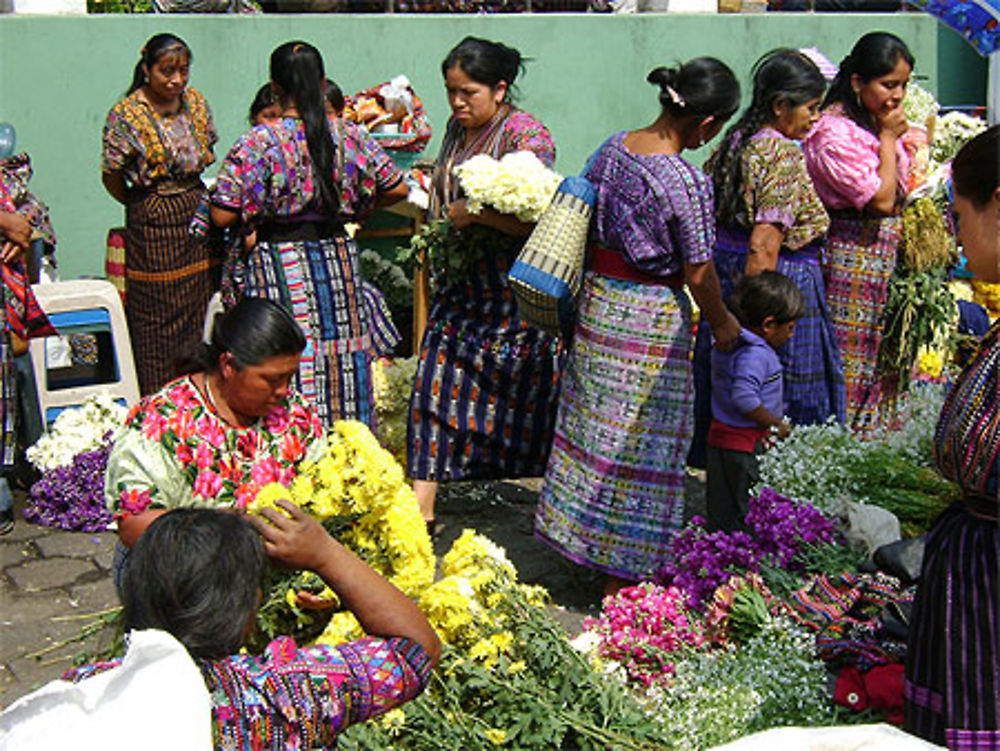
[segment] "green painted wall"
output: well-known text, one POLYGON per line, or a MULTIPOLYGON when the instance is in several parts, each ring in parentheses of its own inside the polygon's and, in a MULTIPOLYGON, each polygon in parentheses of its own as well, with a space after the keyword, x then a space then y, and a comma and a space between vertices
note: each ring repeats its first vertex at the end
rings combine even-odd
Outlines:
MULTIPOLYGON (((424 101, 436 129, 446 121, 447 109, 438 67, 447 50, 467 33, 502 40, 534 59, 520 85, 522 105, 549 125, 559 148, 558 168, 565 173, 578 170, 589 152, 612 130, 643 125, 657 115, 656 91, 643 81, 650 68, 700 55, 714 55, 725 61, 745 80, 752 63, 765 51, 778 46, 816 44, 837 63, 859 35, 874 29, 891 30, 910 43, 931 92, 939 88, 938 29, 935 20, 920 14, 874 15, 664 15, 371 16, 321 15, 235 17, 219 16, 95 16, 71 18, 0 16, 0 120, 15 124, 20 148, 31 153, 35 168, 33 188, 52 208, 63 278, 103 274, 104 239, 108 227, 122 223, 122 209, 104 192, 99 180, 100 135, 106 113, 126 88, 143 42, 154 33, 169 30, 182 36, 194 50, 192 84, 209 98, 220 134, 219 158, 246 126, 246 112, 255 89, 266 80, 269 50, 288 39, 301 38, 314 43, 324 54, 328 73, 349 93, 405 72, 424 101)), ((427 153, 436 151, 437 138, 427 153)))

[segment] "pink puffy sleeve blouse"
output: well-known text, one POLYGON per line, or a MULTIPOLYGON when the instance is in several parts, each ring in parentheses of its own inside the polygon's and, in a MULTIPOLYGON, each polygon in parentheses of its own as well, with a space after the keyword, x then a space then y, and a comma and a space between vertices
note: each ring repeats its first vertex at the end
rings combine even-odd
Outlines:
MULTIPOLYGON (((857 125, 854 121, 835 110, 827 110, 802 142, 807 167, 821 200, 828 209, 854 209, 861 211, 871 200, 880 187, 879 166, 879 139, 877 135, 857 125)), ((898 185, 905 185, 909 159, 900 141, 896 142, 898 185)))

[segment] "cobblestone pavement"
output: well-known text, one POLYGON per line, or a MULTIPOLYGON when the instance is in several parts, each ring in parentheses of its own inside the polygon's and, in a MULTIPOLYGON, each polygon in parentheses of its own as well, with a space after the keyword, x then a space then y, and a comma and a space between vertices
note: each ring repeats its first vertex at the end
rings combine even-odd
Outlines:
MULTIPOLYGON (((105 612, 119 603, 111 580, 110 567, 115 538, 114 533, 71 533, 28 524, 20 518, 20 495, 16 504, 17 521, 13 533, 0 538, 0 708, 73 667, 74 656, 106 647, 114 636, 108 628, 84 641, 65 645, 64 641, 79 634, 84 625, 97 622, 92 614, 105 612)), ((441 556, 465 527, 474 528, 505 548, 524 582, 547 586, 553 598, 553 614, 568 631, 577 632, 583 617, 598 611, 602 579, 595 572, 569 563, 534 538, 532 528, 539 483, 536 479, 516 482, 464 483, 443 486, 437 506, 440 528, 434 551, 441 556)), ((689 482, 689 496, 699 493, 697 483, 689 482)))

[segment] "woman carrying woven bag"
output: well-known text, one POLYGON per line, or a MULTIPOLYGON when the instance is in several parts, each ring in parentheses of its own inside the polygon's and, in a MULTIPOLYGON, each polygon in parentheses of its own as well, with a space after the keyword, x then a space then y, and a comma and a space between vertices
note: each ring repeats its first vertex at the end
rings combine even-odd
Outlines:
POLYGON ((715 137, 740 104, 739 85, 729 68, 713 58, 698 58, 677 69, 656 68, 646 79, 660 88, 661 116, 647 128, 614 134, 598 152, 584 175, 597 189, 590 258, 560 396, 555 438, 536 517, 536 534, 561 555, 607 574, 606 594, 653 574, 665 561, 672 535, 682 522, 684 461, 692 431, 693 387, 689 358, 693 345, 692 310, 685 283, 712 327, 719 347, 729 347, 739 334, 739 324, 723 305, 712 259, 714 235, 710 181, 702 172, 679 156, 685 148, 696 148, 715 137))

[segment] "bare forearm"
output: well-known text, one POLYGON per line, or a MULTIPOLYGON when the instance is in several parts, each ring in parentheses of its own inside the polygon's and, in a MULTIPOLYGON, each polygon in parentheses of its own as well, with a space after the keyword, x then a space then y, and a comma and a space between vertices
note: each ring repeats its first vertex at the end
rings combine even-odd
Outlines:
POLYGON ((386 191, 380 192, 376 195, 375 206, 379 208, 393 205, 407 198, 409 194, 409 188, 405 179, 392 188, 386 191))
POLYGON ((118 534, 121 541, 126 547, 132 548, 149 525, 162 515, 167 513, 167 509, 150 509, 137 514, 125 514, 118 521, 118 534))
POLYGON ((120 171, 114 172, 102 172, 102 182, 106 190, 115 200, 124 205, 127 205, 129 193, 124 176, 124 173, 120 171))
POLYGON ((895 208, 897 188, 897 170, 896 139, 883 133, 880 137, 880 147, 879 152, 880 162, 878 172, 881 183, 879 188, 867 205, 870 211, 884 215, 891 215, 895 208))
POLYGON ((745 267, 745 275, 752 276, 766 270, 776 270, 780 250, 784 234, 781 229, 770 223, 759 223, 754 225, 749 241, 747 261, 745 267))
POLYGON ((692 295, 700 310, 702 316, 714 329, 724 325, 729 315, 728 311, 722 299, 720 285, 713 262, 708 262, 701 264, 684 264, 685 278, 692 295))
POLYGON ((763 428, 779 427, 783 424, 783 420, 778 416, 771 412, 762 405, 745 414, 746 418, 753 420, 759 426, 763 428))
POLYGON ((495 229, 506 235, 517 237, 526 237, 531 234, 536 224, 524 222, 512 215, 500 213, 490 208, 483 208, 479 214, 473 215, 473 222, 495 229))

